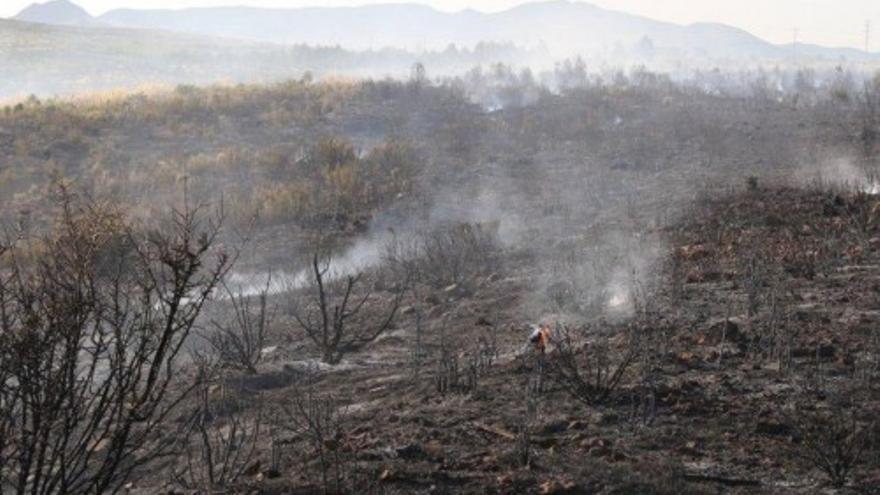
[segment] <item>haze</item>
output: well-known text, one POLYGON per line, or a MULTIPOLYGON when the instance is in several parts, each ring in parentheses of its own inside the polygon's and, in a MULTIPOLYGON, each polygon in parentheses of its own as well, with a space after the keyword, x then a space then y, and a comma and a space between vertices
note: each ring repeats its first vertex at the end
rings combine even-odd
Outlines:
POLYGON ((880 0, 0 0, 0 495, 128 494, 377 493, 392 495, 454 493, 717 495, 877 494, 880 480, 880 0))
MULTIPOLYGON (((781 0, 770 2, 759 0, 744 0, 735 2, 728 0, 594 0, 595 4, 602 7, 676 23, 714 22, 727 24, 744 29, 766 40, 779 44, 791 43, 797 30, 798 42, 818 44, 827 46, 865 48, 865 27, 868 22, 877 27, 878 35, 874 37, 879 42, 869 42, 872 52, 880 45, 880 3, 873 0, 849 0, 845 1, 825 0, 781 0)), ((200 7, 223 5, 247 5, 267 7, 344 6, 389 3, 387 0, 323 0, 160 0, 156 1, 134 0, 82 0, 79 4, 95 15, 117 8, 140 8, 144 9, 200 7)), ((504 10, 526 2, 522 0, 415 0, 443 11, 456 11, 468 8, 488 12, 504 10)), ((30 4, 31 0, 9 0, 0 4, 0 16, 11 16, 30 4)))

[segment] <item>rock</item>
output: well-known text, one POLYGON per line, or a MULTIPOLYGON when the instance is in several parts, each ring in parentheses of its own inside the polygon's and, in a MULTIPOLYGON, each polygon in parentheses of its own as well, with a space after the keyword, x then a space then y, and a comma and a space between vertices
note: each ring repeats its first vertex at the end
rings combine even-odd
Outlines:
POLYGON ((695 354, 691 352, 685 351, 676 356, 676 360, 681 364, 689 368, 697 367, 701 364, 701 359, 695 354))
POLYGON ((866 311, 860 312, 859 317, 859 323, 876 323, 880 322, 880 311, 873 310, 871 311, 866 311))
POLYGON ((573 434, 569 439, 570 442, 581 446, 585 445, 585 442, 589 442, 589 436, 590 434, 586 431, 581 431, 573 434))
POLYGON ((569 427, 569 422, 565 420, 556 420, 544 424, 540 427, 539 432, 540 434, 547 435, 557 434, 565 432, 569 427))
POLYGON ((786 436, 791 434, 792 430, 790 426, 776 421, 759 421, 756 425, 755 430, 757 434, 768 436, 786 436))
POLYGON ((415 313, 416 309, 412 306, 404 306, 400 311, 401 315, 409 315, 415 313))
POLYGON ((622 452, 616 450, 612 452, 609 460, 613 463, 620 462, 627 460, 627 456, 622 452))
POLYGON ((241 473, 245 476, 252 477, 259 475, 261 471, 261 460, 256 460, 241 473))
POLYGON ((371 449, 367 450, 363 450, 359 451, 356 455, 356 459, 359 461, 372 462, 376 462, 383 461, 389 458, 393 458, 393 453, 389 452, 388 449, 371 449))
POLYGON ((740 330, 744 322, 739 318, 735 317, 712 320, 708 327, 699 338, 698 342, 703 345, 718 345, 724 342, 739 344, 744 344, 748 337, 740 330))
POLYGON ((100 440, 94 448, 95 453, 96 452, 101 452, 108 449, 111 444, 110 440, 105 438, 105 439, 100 440))
POLYGON ((693 269, 688 271, 685 277, 685 283, 716 283, 729 277, 724 272, 716 270, 707 270, 693 269))
POLYGON ((710 248, 703 244, 695 244, 691 245, 683 246, 677 249, 676 255, 684 260, 691 261, 695 261, 707 258, 712 256, 713 252, 710 248))
POLYGON ((484 316, 481 316, 476 319, 475 325, 480 326, 484 326, 491 327, 493 324, 489 319, 484 316))
POLYGON ((558 443, 557 439, 552 437, 545 437, 539 438, 533 440, 534 444, 544 449, 550 449, 556 446, 558 443))
POLYGON ((600 445, 592 447, 588 450, 588 454, 592 457, 600 458, 604 458, 608 457, 612 455, 612 451, 609 447, 600 445))
POLYGON ((580 447, 586 449, 590 455, 598 457, 606 455, 610 455, 611 451, 612 443, 608 440, 597 437, 585 439, 579 443, 580 447))
POLYGON ((619 423, 619 416, 614 412, 609 411, 609 412, 600 413, 598 419, 598 423, 604 425, 613 425, 619 423))
POLYGON ((795 319, 803 322, 815 320, 820 321, 828 319, 826 312, 820 308, 818 304, 814 303, 799 304, 795 307, 794 314, 795 319))
POLYGON ((540 493, 543 495, 556 495, 580 493, 584 493, 584 490, 573 482, 565 480, 560 481, 558 480, 548 480, 540 485, 540 493))
POLYGON ((429 457, 426 451, 418 444, 413 443, 396 449, 396 453, 399 458, 409 461, 421 460, 429 457))
POLYGON ((816 353, 819 358, 828 359, 832 358, 836 355, 837 351, 836 347, 833 343, 827 342, 823 342, 818 345, 816 349, 816 353))
POLYGON ((588 429, 588 424, 586 421, 576 420, 575 421, 571 421, 568 425, 567 429, 571 431, 580 431, 588 429))
POLYGON ((837 353, 837 348, 832 342, 824 341, 820 342, 813 342, 803 346, 794 349, 792 353, 793 357, 801 358, 810 357, 822 359, 833 359, 837 353))

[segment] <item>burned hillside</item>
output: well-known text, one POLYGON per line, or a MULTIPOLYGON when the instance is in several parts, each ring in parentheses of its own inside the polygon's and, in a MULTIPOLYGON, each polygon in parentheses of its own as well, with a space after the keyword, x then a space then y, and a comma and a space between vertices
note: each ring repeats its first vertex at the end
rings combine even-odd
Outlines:
POLYGON ((170 92, 23 102, 0 112, 0 185, 4 236, 0 249, 0 487, 13 493, 90 490, 141 493, 722 493, 870 493, 878 483, 880 336, 880 198, 877 194, 880 78, 859 83, 843 72, 808 91, 792 91, 757 77, 739 93, 709 89, 639 69, 609 80, 593 74, 566 88, 541 87, 524 76, 515 87, 476 86, 477 76, 435 83, 417 66, 409 81, 297 81, 265 86, 182 86, 170 92), (530 338, 542 323, 548 336, 538 347, 530 338))

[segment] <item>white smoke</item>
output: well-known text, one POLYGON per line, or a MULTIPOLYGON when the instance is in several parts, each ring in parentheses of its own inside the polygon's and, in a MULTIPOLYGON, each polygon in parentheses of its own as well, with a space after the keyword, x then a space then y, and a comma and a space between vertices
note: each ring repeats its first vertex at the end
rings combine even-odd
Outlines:
MULTIPOLYGON (((306 287, 313 279, 313 267, 310 265, 297 271, 255 272, 235 272, 229 275, 226 282, 233 294, 249 297, 258 295, 265 291, 269 294, 279 294, 306 287)), ((379 264, 382 258, 383 250, 389 240, 386 235, 365 237, 357 241, 340 255, 331 257, 326 268, 325 280, 331 281, 362 272, 379 264)), ((322 270, 326 265, 321 265, 322 270)))
POLYGON ((829 187, 839 188, 847 190, 854 190, 873 195, 880 194, 880 178, 870 172, 863 167, 858 166, 853 159, 844 157, 836 157, 825 161, 816 166, 802 168, 797 174, 798 182, 809 185, 814 185, 821 189, 829 187))

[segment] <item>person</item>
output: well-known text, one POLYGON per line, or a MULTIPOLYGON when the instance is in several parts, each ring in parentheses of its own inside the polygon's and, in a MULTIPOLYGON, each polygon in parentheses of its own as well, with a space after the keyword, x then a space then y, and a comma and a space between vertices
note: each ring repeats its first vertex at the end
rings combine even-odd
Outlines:
POLYGON ((538 326, 534 326, 534 329, 529 338, 529 342, 533 347, 533 349, 541 354, 545 353, 550 341, 551 331, 549 324, 542 324, 538 326))

